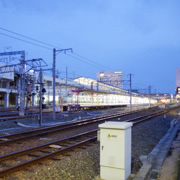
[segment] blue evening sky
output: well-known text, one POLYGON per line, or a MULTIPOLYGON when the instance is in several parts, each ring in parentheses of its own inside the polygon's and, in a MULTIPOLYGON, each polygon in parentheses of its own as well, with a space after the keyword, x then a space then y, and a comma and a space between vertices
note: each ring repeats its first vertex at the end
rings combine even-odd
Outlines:
MULTIPOLYGON (((5 36, 6 35, 11 36, 35 43, 37 43, 3 30, 2 28, 36 39, 60 48, 73 48, 73 54, 69 53, 65 54, 62 53, 57 55, 57 68, 60 73, 60 77, 64 77, 65 68, 68 66, 69 78, 80 76, 96 79, 96 75, 99 71, 112 70, 116 71, 123 70, 123 79, 128 80, 128 73, 133 73, 132 82, 133 89, 147 89, 150 84, 152 87, 152 92, 161 93, 175 93, 175 74, 176 68, 180 68, 180 0, 50 0, 28 0, 0 0, 0 53, 9 48, 14 51, 21 50, 26 50, 26 59, 39 58, 43 58, 51 67, 53 53, 50 46, 42 45, 51 49, 47 49, 30 44, 5 36)), ((125 89, 129 89, 126 84, 125 89)))

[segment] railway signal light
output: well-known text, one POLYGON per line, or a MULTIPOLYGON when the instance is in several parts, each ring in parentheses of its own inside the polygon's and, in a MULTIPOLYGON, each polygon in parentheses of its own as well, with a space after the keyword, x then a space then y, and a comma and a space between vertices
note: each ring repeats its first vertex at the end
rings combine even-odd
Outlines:
POLYGON ((42 88, 42 92, 45 93, 46 91, 46 89, 44 88, 42 88))

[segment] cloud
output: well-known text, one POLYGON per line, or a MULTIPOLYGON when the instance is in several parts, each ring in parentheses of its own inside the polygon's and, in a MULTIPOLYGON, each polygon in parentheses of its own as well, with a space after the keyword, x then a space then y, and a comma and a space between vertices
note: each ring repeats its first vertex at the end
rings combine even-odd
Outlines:
MULTIPOLYGON (((45 0, 30 1, 18 0, 0 0, 1 22, 1 26, 11 30, 54 45, 66 48, 72 47, 73 49, 94 60, 109 67, 116 69, 117 67, 127 72, 134 70, 137 74, 139 72, 138 63, 144 66, 140 67, 148 70, 145 72, 149 72, 146 64, 161 60, 160 62, 169 60, 171 54, 173 54, 173 59, 177 60, 178 54, 178 49, 180 49, 180 35, 179 37, 180 23, 179 19, 180 15, 180 0, 174 0, 170 1, 164 0, 130 0, 126 1, 122 0, 75 0, 60 0, 62 1, 55 0, 51 1, 45 0), (145 59, 148 63, 144 62, 145 59)), ((1 37, 1 43, 0 48, 10 44, 18 49, 26 49, 34 55, 44 56, 47 59, 52 59, 51 55, 49 56, 44 52, 45 50, 16 41, 1 37)), ((84 65, 74 64, 73 67, 82 72, 85 71, 82 67, 84 65)), ((90 72, 86 71, 89 75, 95 72, 95 69, 90 72)), ((64 60, 64 66, 68 65, 68 61, 64 60)), ((178 65, 178 60, 173 63, 178 65)), ((159 71, 156 71, 156 76, 159 71)))

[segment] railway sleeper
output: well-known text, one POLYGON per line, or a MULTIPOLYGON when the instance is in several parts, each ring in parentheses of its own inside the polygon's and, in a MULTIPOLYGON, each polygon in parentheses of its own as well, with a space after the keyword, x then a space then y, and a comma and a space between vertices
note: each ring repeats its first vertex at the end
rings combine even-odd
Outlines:
POLYGON ((72 155, 68 154, 62 154, 65 156, 70 157, 72 155))
POLYGON ((57 161, 61 161, 61 159, 57 158, 51 158, 52 160, 57 161))
POLYGON ((20 158, 19 158, 14 158, 14 160, 21 162, 25 162, 28 161, 20 158))
POLYGON ((27 168, 23 168, 27 171, 33 173, 36 171, 32 169, 25 167, 27 168))
POLYGON ((85 147, 78 147, 78 149, 88 149, 85 147))
POLYGON ((0 161, 0 165, 3 167, 7 168, 11 167, 11 165, 1 162, 0 161))
POLYGON ((45 150, 39 150, 39 152, 46 153, 48 154, 52 152, 50 152, 45 150))
POLYGON ((31 157, 37 157, 35 158, 42 157, 40 155, 32 154, 26 154, 31 157))

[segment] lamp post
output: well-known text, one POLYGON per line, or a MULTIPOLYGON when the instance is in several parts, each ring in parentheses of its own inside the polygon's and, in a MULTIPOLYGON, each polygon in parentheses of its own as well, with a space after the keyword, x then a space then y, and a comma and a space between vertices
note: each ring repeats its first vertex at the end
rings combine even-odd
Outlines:
POLYGON ((54 121, 56 117, 55 116, 55 82, 56 84, 55 80, 56 76, 55 78, 56 72, 55 74, 56 62, 56 56, 59 55, 57 54, 62 52, 66 53, 66 51, 71 51, 72 53, 72 48, 64 49, 56 50, 54 47, 53 52, 53 119, 54 121))

